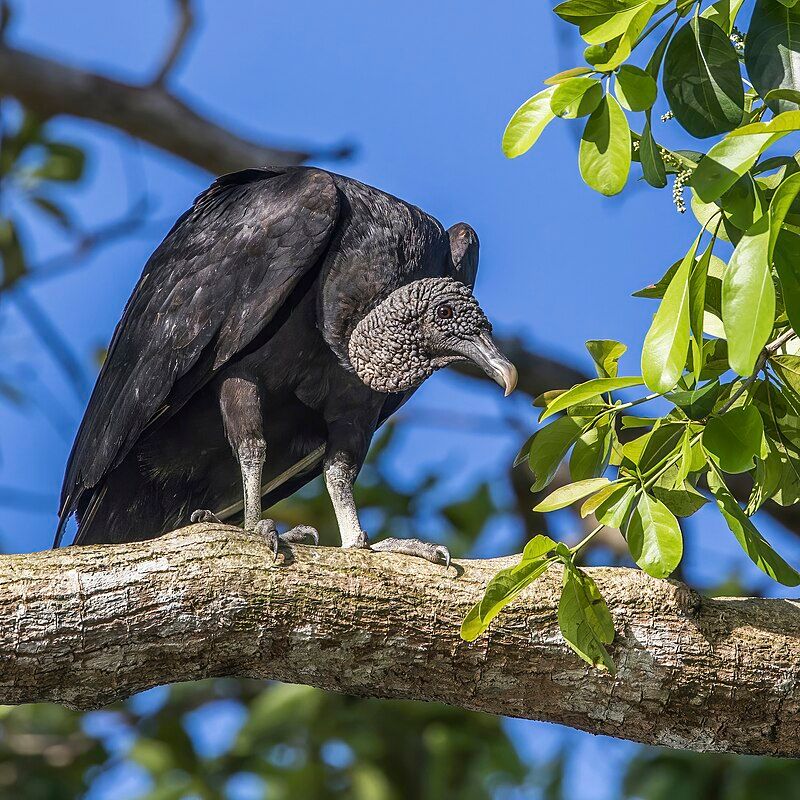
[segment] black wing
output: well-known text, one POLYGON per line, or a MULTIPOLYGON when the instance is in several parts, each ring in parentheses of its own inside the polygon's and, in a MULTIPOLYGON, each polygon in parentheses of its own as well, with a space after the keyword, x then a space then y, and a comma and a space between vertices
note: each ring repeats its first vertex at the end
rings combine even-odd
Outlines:
POLYGON ((204 375, 191 377, 195 391, 269 323, 302 277, 320 262, 338 217, 338 193, 330 175, 322 170, 295 168, 284 171, 248 170, 222 177, 197 199, 191 210, 182 216, 149 260, 118 325, 72 449, 62 490, 60 514, 63 524, 75 508, 82 491, 95 486, 111 469, 122 461, 163 404, 176 382, 197 364, 204 375))

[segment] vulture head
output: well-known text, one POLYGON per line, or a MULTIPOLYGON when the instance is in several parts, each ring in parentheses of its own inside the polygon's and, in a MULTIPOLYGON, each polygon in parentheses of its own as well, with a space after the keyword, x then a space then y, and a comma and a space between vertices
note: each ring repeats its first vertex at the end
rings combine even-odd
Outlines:
POLYGON ((458 360, 471 360, 510 395, 517 383, 517 369, 499 350, 491 337, 492 326, 468 286, 451 278, 440 277, 419 279, 397 289, 371 310, 355 327, 349 341, 348 350, 350 362, 356 373, 365 384, 376 391, 388 393, 401 392, 418 387, 436 370, 458 360))

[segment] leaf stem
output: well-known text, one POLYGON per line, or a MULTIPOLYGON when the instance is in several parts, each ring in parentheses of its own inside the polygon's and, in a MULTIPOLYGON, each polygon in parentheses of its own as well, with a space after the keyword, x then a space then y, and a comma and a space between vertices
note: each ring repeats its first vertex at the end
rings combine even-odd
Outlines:
POLYGON ((764 368, 770 356, 772 355, 790 340, 796 336, 795 331, 791 328, 770 343, 766 345, 760 354, 757 360, 751 375, 745 379, 740 387, 733 393, 729 399, 717 413, 722 414, 729 410, 740 396, 748 389, 757 378, 764 368))
POLYGON ((600 524, 595 528, 577 544, 569 549, 572 554, 576 553, 582 548, 596 535, 607 526, 600 524))
POLYGON ((647 38, 651 32, 661 25, 668 18, 678 13, 677 6, 654 21, 638 38, 631 48, 631 52, 643 41, 647 38))

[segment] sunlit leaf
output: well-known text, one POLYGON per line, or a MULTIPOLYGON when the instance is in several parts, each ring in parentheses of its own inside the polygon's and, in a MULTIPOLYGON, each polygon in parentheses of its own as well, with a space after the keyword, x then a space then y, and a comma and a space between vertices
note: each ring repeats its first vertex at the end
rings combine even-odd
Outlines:
POLYGON ((626 537, 632 557, 645 572, 656 578, 667 578, 679 564, 683 554, 683 543, 681 530, 676 518, 663 503, 643 492, 633 511, 625 530, 626 537))
POLYGON ((541 421, 552 415, 569 407, 608 392, 640 385, 644 382, 641 376, 625 376, 627 377, 596 378, 575 386, 555 398, 542 414, 541 421))
POLYGON ((622 106, 632 111, 643 111, 650 108, 655 101, 657 94, 657 86, 655 81, 648 72, 631 65, 622 65, 617 73, 616 94, 622 106))
POLYGON ((676 385, 686 363, 690 334, 689 297, 689 281, 702 231, 677 269, 669 284, 644 341, 641 364, 643 377, 648 388, 652 391, 661 393, 669 391, 676 385))
POLYGON ((630 169, 631 157, 631 135, 627 120, 616 99, 606 95, 587 121, 583 133, 579 150, 579 164, 581 176, 589 186, 602 194, 609 196, 619 193, 625 187, 630 169))
POLYGON ((512 116, 503 134, 502 143, 503 153, 509 158, 515 158, 526 152, 533 146, 548 123, 554 118, 550 104, 551 99, 556 87, 550 87, 533 96, 518 108, 512 116))
POLYGON ((593 78, 583 77, 577 77, 566 80, 557 86, 550 99, 551 110, 555 116, 569 119, 589 115, 596 109, 603 97, 603 89, 600 81, 593 78))
POLYGON ((590 340, 586 342, 586 347, 594 362, 598 376, 601 378, 616 378, 618 373, 618 362, 620 358, 627 350, 627 346, 622 343, 615 340, 601 339, 603 340, 590 340))
POLYGON ((544 513, 564 508, 611 483, 607 478, 600 477, 580 481, 560 487, 534 507, 533 511, 544 513))
POLYGON ((741 375, 747 376, 752 373, 759 355, 768 340, 774 324, 775 306, 775 292, 768 257, 770 238, 769 216, 765 213, 745 234, 737 245, 724 274, 722 289, 722 318, 728 343, 730 366, 741 375))

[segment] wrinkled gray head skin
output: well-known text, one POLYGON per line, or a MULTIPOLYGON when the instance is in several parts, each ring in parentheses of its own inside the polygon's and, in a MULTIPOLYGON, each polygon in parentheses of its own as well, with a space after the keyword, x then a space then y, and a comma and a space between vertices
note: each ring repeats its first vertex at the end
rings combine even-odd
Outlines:
POLYGON ((471 360, 505 389, 506 396, 515 388, 517 377, 516 369, 500 352, 492 340, 490 323, 467 286, 450 278, 425 278, 406 285, 394 291, 359 322, 349 339, 348 352, 352 367, 363 382, 376 391, 389 393, 405 391, 419 386, 436 370, 458 360, 471 360))

